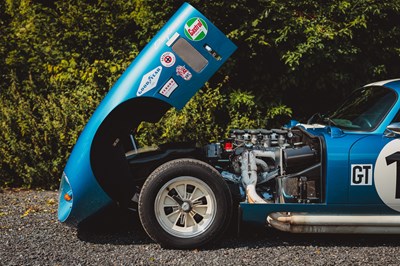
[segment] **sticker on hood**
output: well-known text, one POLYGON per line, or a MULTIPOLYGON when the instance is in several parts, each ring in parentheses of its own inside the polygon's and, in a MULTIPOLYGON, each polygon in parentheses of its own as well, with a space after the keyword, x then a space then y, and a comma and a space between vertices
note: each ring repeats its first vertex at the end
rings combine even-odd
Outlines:
POLYGON ((169 98, 171 94, 175 91, 176 88, 178 88, 178 84, 176 82, 173 78, 170 78, 166 83, 160 90, 159 93, 164 96, 168 98, 169 98))
POLYGON ((192 77, 192 75, 190 71, 184 66, 178 65, 176 68, 176 74, 183 78, 183 79, 187 81, 191 79, 192 77))
POLYGON ((175 55, 171 52, 165 52, 161 55, 160 60, 161 64, 166 67, 170 67, 174 65, 176 60, 175 55))
POLYGON ((206 23, 203 19, 197 17, 193 18, 192 18, 187 21, 184 28, 184 32, 186 36, 189 40, 195 41, 199 41, 205 38, 207 34, 208 30, 208 27, 206 23))
POLYGON ((161 74, 162 68, 163 67, 159 66, 144 75, 137 91, 137 96, 140 96, 154 88, 157 84, 161 74))

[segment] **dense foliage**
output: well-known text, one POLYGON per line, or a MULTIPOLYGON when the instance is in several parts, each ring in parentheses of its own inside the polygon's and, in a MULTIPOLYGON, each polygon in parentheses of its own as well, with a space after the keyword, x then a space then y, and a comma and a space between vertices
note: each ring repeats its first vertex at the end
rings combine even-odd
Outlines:
MULTIPOLYGON (((399 77, 400 69, 400 2, 396 0, 331 1, 299 0, 266 0, 206 1, 194 0, 189 2, 203 13, 234 41, 239 48, 228 62, 189 103, 182 111, 170 110, 158 124, 143 124, 139 129, 139 140, 144 144, 195 139, 201 143, 221 138, 230 127, 271 127, 279 125, 291 116, 300 120, 306 118, 316 111, 325 112, 332 108, 354 88, 371 81, 399 77)), ((27 0, 6 0, 0 2, 0 126, 0 185, 52 188, 56 186, 71 149, 91 114, 112 85, 144 46, 184 1, 119 0, 57 0, 53 1, 27 0)))

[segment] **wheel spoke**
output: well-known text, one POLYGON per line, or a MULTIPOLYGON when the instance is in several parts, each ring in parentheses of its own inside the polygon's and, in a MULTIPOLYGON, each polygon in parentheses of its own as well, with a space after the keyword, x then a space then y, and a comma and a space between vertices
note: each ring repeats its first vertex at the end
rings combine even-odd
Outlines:
POLYGON ((207 203, 208 203, 206 198, 203 194, 203 196, 201 196, 193 200, 192 201, 192 205, 194 206, 203 205, 207 205, 207 203))
POLYGON ((179 221, 181 217, 181 214, 180 211, 175 219, 175 221, 173 223, 173 227, 178 226, 179 226, 179 221))
POLYGON ((180 227, 186 227, 186 224, 187 214, 183 212, 182 211, 178 218, 175 224, 176 225, 180 227))
POLYGON ((186 198, 184 199, 190 200, 196 187, 190 184, 185 184, 186 187, 185 188, 186 196, 185 194, 186 198))
POLYGON ((168 189, 167 187, 168 192, 168 196, 171 198, 180 205, 183 203, 182 197, 180 195, 177 189, 174 188, 169 190, 168 189))
POLYGON ((164 207, 164 212, 167 217, 169 217, 175 214, 180 212, 180 211, 179 207, 164 207))
POLYGON ((185 213, 181 213, 179 223, 184 226, 185 225, 186 215, 185 213))
MULTIPOLYGON (((181 200, 185 199, 184 195, 182 195, 181 190, 180 192, 178 187, 183 185, 178 185, 174 188, 177 194, 181 200)), ((185 194, 185 190, 183 191, 185 194)), ((185 186, 184 184, 183 186, 185 186)), ((185 187, 183 188, 185 189, 185 187)))
POLYGON ((197 211, 192 210, 190 213, 190 217, 192 218, 195 223, 195 224, 199 224, 204 218, 203 216, 196 212, 197 211))
POLYGON ((197 206, 192 209, 193 213, 195 213, 202 216, 202 217, 206 217, 208 214, 209 210, 209 206, 205 205, 199 205, 197 206))
POLYGON ((165 204, 162 206, 167 207, 177 208, 181 205, 178 204, 175 204, 175 202, 170 204, 165 204))
POLYGON ((185 200, 188 200, 190 196, 191 192, 190 194, 191 189, 191 185, 187 183, 185 183, 184 188, 184 194, 185 200))
POLYGON ((191 202, 195 202, 204 197, 208 195, 209 194, 205 193, 202 189, 196 187, 196 188, 193 193, 191 198, 191 202))
POLYGON ((194 187, 189 199, 192 203, 194 201, 192 199, 196 192, 197 192, 198 188, 196 187, 194 187))
POLYGON ((192 208, 195 210, 199 208, 207 208, 210 206, 202 204, 197 204, 199 205, 194 205, 192 208))

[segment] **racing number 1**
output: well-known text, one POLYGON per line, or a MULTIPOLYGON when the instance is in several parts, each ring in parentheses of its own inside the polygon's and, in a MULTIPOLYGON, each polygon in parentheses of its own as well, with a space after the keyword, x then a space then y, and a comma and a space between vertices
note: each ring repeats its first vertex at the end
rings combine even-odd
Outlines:
POLYGON ((386 161, 387 165, 389 165, 395 162, 397 163, 396 166, 396 189, 395 198, 398 199, 400 198, 400 163, 399 165, 400 159, 400 152, 396 152, 386 157, 386 161))
POLYGON ((384 145, 379 154, 376 160, 375 167, 374 175, 375 185, 376 190, 379 197, 385 205, 399 213, 400 213, 400 137, 395 139, 387 139, 390 141, 384 145))

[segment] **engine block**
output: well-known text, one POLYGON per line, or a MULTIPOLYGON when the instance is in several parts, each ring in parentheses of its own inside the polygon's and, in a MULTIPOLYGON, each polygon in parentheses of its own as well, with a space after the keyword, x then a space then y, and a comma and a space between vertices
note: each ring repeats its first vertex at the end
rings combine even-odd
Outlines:
POLYGON ((244 191, 243 196, 248 202, 263 203, 270 201, 277 202, 318 202, 320 197, 321 163, 321 147, 319 138, 311 135, 301 128, 296 128, 288 129, 232 129, 229 133, 229 138, 217 143, 207 144, 207 157, 212 161, 227 181, 238 185, 244 191))

